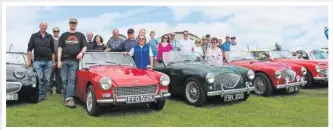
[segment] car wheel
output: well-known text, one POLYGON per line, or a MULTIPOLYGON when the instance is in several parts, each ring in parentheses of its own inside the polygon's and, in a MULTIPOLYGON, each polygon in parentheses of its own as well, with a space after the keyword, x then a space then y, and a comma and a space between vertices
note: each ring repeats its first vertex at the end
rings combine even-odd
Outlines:
POLYGON ((200 84, 197 80, 198 79, 192 78, 188 78, 185 82, 184 90, 184 94, 186 102, 190 105, 193 105, 197 107, 201 107, 202 106, 206 103, 207 97, 203 87, 200 84))
POLYGON ((313 86, 313 77, 309 71, 306 73, 305 80, 306 82, 307 80, 307 85, 306 83, 303 87, 302 85, 301 88, 311 88, 309 87, 313 86))
POLYGON ((38 103, 39 101, 39 91, 37 87, 35 88, 31 88, 28 95, 29 95, 28 100, 30 103, 38 103))
POLYGON ((97 103, 95 93, 93 89, 92 85, 89 85, 86 95, 86 108, 88 115, 93 116, 98 116, 100 113, 100 109, 97 103))
POLYGON ((162 110, 164 107, 165 103, 165 99, 160 99, 162 100, 158 100, 149 104, 149 107, 155 110, 162 110))
POLYGON ((273 91, 273 87, 271 82, 268 76, 267 76, 263 73, 256 73, 255 75, 254 84, 254 88, 255 86, 254 92, 259 95, 261 95, 267 97, 271 96, 273 91))

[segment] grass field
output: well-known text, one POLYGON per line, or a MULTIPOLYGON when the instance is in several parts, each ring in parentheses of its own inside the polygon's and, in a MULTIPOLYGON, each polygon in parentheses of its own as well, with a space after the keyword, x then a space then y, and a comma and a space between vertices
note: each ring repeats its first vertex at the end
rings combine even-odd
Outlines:
POLYGON ((97 126, 101 127, 116 126, 120 127, 139 126, 155 127, 162 126, 205 126, 228 127, 237 126, 241 127, 250 126, 292 126, 305 127, 309 126, 316 127, 328 127, 328 91, 326 86, 321 88, 303 89, 297 94, 281 94, 267 98, 252 95, 246 102, 227 103, 223 103, 213 100, 204 107, 198 108, 186 105, 184 101, 177 99, 168 99, 165 108, 161 111, 155 111, 143 106, 134 106, 122 108, 108 108, 100 117, 92 117, 88 116, 83 105, 79 105, 74 109, 67 108, 63 106, 63 98, 59 95, 50 95, 47 100, 38 104, 16 103, 7 103, 6 114, 7 127, 23 126, 28 127, 53 127, 60 126, 75 127, 82 126, 80 127, 97 126))

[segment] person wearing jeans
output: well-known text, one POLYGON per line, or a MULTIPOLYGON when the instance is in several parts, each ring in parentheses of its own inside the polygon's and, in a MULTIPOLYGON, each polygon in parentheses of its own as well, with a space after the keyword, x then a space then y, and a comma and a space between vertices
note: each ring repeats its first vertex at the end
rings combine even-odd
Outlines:
POLYGON ((75 86, 76 72, 78 68, 79 60, 82 59, 83 53, 86 51, 87 47, 87 42, 85 37, 83 33, 79 32, 76 31, 77 24, 78 22, 76 18, 71 18, 69 22, 70 30, 67 32, 63 33, 60 37, 58 49, 58 67, 61 68, 61 73, 62 83, 64 90, 64 97, 65 99, 64 104, 66 107, 75 108, 76 106, 74 101, 75 91, 75 86))
POLYGON ((51 70, 55 59, 54 44, 53 38, 52 35, 46 32, 47 28, 47 24, 46 22, 42 22, 39 26, 40 27, 40 31, 31 35, 28 45, 27 54, 27 62, 26 67, 30 67, 31 65, 31 61, 32 49, 34 52, 34 56, 33 67, 34 69, 37 73, 38 77, 39 97, 39 101, 45 100, 46 98, 46 91, 47 93, 49 87, 50 81, 51 70))
MULTIPOLYGON (((55 66, 52 68, 50 82, 51 80, 50 87, 50 91, 51 95, 53 93, 53 89, 54 87, 56 88, 56 92, 57 94, 61 94, 62 92, 61 78, 60 73, 60 69, 56 66, 55 66)), ((53 35, 54 43, 55 55, 57 55, 57 51, 59 39, 59 35, 60 29, 58 27, 54 27, 53 30, 54 37, 53 35)), ((55 57, 55 64, 57 64, 57 57, 55 57)))

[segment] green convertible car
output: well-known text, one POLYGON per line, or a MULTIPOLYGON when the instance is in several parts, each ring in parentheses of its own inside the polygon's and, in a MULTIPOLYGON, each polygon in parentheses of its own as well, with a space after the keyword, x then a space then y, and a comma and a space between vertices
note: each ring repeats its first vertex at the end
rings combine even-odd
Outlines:
POLYGON ((170 77, 171 81, 169 85, 169 91, 171 94, 171 96, 182 95, 184 96, 186 101, 189 105, 193 105, 198 107, 203 106, 206 102, 208 97, 217 96, 221 97, 225 102, 229 101, 242 100, 244 101, 247 100, 250 94, 254 89, 252 82, 255 75, 253 71, 249 69, 242 67, 235 66, 209 65, 204 62, 201 58, 199 58, 194 54, 183 54, 179 52, 176 51, 172 52, 163 52, 163 59, 160 63, 155 65, 154 70, 165 73, 170 77))

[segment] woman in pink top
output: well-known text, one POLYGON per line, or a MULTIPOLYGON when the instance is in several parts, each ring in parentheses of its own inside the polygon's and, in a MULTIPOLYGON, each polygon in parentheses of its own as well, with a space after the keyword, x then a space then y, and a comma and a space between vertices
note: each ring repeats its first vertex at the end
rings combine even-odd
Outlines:
POLYGON ((169 37, 168 35, 164 35, 162 38, 161 43, 159 43, 157 50, 157 56, 156 60, 158 61, 162 59, 164 51, 165 52, 169 52, 173 50, 173 48, 171 44, 170 43, 169 37))

